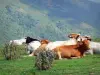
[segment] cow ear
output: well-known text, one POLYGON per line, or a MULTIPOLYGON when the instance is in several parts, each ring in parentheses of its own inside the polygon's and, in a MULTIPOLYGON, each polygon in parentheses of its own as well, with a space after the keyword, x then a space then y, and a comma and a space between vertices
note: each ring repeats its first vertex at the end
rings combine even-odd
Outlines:
POLYGON ((72 38, 72 37, 69 33, 68 38, 72 38))
POLYGON ((89 38, 87 40, 91 41, 93 39, 89 38))
POLYGON ((78 39, 80 35, 79 33, 76 37, 76 39, 78 39))
POLYGON ((93 39, 90 38, 89 40, 91 41, 93 39))
POLYGON ((85 36, 86 39, 90 41, 92 40, 90 36, 85 36))

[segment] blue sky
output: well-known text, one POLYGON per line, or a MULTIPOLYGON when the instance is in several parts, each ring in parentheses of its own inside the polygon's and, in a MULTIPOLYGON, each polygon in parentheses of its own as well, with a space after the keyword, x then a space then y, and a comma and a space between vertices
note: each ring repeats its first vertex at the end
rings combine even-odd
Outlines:
POLYGON ((100 0, 89 0, 95 2, 100 3, 100 0))

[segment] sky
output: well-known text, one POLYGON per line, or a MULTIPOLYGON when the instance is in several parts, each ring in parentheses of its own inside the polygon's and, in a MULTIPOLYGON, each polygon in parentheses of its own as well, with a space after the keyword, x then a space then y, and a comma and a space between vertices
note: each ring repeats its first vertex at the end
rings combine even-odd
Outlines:
POLYGON ((89 0, 97 3, 100 3, 100 0, 89 0))

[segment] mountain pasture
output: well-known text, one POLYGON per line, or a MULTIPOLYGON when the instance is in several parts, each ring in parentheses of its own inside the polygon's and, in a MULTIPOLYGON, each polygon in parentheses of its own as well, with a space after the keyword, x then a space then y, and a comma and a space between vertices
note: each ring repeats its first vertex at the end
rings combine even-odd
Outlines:
MULTIPOLYGON (((100 42, 100 17, 100 7, 100 2, 97 0, 0 0, 0 75, 100 75, 100 54, 88 55, 79 59, 70 59, 54 60, 54 61, 51 68, 48 70, 38 70, 35 66, 35 56, 29 57, 27 53, 26 45, 25 44, 22 46, 16 46, 16 53, 15 55, 19 54, 19 58, 11 60, 6 60, 6 56, 4 54, 4 50, 7 50, 3 45, 11 40, 17 39, 28 36, 40 39, 47 39, 51 41, 57 40, 61 40, 63 41, 68 39, 67 35, 70 33, 78 33, 82 35, 89 35, 94 40, 92 41, 100 42)), ((7 49, 11 51, 9 46, 9 49, 7 49)), ((9 56, 11 53, 10 51, 9 56)))

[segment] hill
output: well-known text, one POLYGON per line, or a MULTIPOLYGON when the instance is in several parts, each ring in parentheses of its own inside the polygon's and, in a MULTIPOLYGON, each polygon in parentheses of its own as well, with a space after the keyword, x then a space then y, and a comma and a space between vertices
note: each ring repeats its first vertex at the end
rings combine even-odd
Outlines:
POLYGON ((63 40, 67 39, 67 34, 72 33, 79 33, 83 35, 90 35, 93 37, 100 37, 100 31, 99 33, 100 25, 100 20, 99 22, 100 16, 100 12, 99 7, 100 9, 100 4, 99 2, 95 2, 91 0, 54 0, 4 0, 0 0, 0 40, 1 38, 0 43, 3 43, 7 41, 12 39, 16 39, 21 38, 27 36, 31 36, 35 38, 40 38, 38 39, 45 38, 51 40, 63 40))

